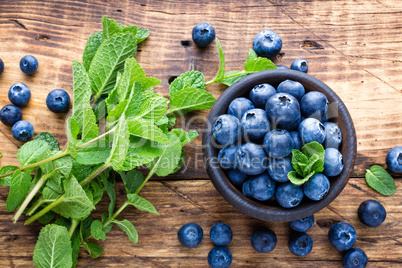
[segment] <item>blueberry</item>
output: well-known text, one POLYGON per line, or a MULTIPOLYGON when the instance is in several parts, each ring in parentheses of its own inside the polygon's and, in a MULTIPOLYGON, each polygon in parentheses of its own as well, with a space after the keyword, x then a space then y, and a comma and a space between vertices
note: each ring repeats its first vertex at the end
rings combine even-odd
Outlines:
POLYGON ((364 251, 359 248, 353 248, 349 250, 348 250, 343 257, 342 262, 344 268, 363 268, 367 266, 368 260, 367 256, 364 251))
POLYGON ((293 171, 293 169, 290 156, 283 158, 271 158, 267 169, 268 171, 269 176, 275 181, 283 183, 289 181, 287 174, 291 171, 293 171))
POLYGON ((8 93, 8 97, 11 102, 15 105, 20 107, 25 105, 30 101, 31 95, 30 89, 24 84, 22 83, 14 83, 10 88, 8 93))
POLYGON ((229 267, 232 261, 232 256, 230 250, 225 247, 215 247, 209 252, 208 257, 208 262, 211 268, 225 268, 229 267))
POLYGON ((248 180, 244 181, 242 189, 243 193, 246 197, 250 197, 260 201, 264 201, 268 200, 274 195, 275 191, 275 182, 271 179, 270 179, 268 175, 265 171, 264 173, 254 176, 253 176, 248 180))
POLYGON ((348 223, 344 222, 338 222, 340 223, 335 224, 331 227, 329 231, 328 236, 330 242, 336 249, 340 251, 344 251, 348 250, 352 248, 355 242, 357 237, 356 232, 353 226, 348 223))
POLYGON ((299 128, 299 133, 301 138, 304 143, 309 143, 315 141, 321 144, 322 143, 324 142, 326 135, 325 128, 323 124, 318 120, 314 118, 307 118, 300 123, 299 128))
POLYGON ((402 173, 402 146, 396 146, 389 151, 386 157, 386 163, 389 170, 394 173, 402 173))
POLYGON ((38 61, 34 56, 30 55, 25 55, 20 61, 20 68, 23 72, 27 74, 34 74, 38 67, 38 61))
POLYGON ((313 241, 311 237, 307 234, 303 232, 295 232, 293 233, 292 233, 289 239, 288 244, 289 249, 294 255, 299 256, 304 256, 308 255, 311 251, 313 246, 313 241))
POLYGON ((375 200, 367 200, 363 202, 359 205, 358 212, 358 216, 361 222, 365 225, 369 227, 376 227, 382 224, 384 221, 386 217, 386 211, 382 204, 375 200))
POLYGON ((339 145, 341 144, 342 138, 342 134, 340 128, 335 124, 330 122, 326 122, 324 123, 325 131, 325 139, 323 143, 325 149, 326 148, 333 148, 338 149, 339 145))
POLYGON ((290 208, 298 206, 301 202, 303 198, 303 191, 301 187, 290 182, 286 183, 278 186, 276 190, 276 197, 277 201, 282 207, 286 208, 290 208))
POLYGON ((238 186, 238 187, 242 185, 245 180, 247 179, 247 175, 241 172, 237 169, 232 169, 228 171, 227 174, 228 179, 232 182, 233 185, 238 186))
POLYGON ((253 41, 253 48, 257 55, 261 57, 273 58, 274 57, 281 51, 282 45, 282 41, 279 35, 277 35, 274 31, 270 30, 263 30, 256 35, 253 41))
POLYGON ((294 230, 298 232, 305 232, 311 228, 314 224, 314 216, 312 215, 301 219, 290 222, 290 227, 294 230))
POLYGON ((293 143, 293 145, 294 149, 301 150, 302 146, 303 148, 303 143, 301 139, 298 131, 293 131, 295 132, 289 132, 290 135, 292 139, 293 143))
POLYGON ((321 173, 317 173, 312 176, 307 182, 303 184, 304 195, 310 199, 316 201, 322 200, 328 193, 330 188, 330 183, 327 177, 321 173))
POLYGON ((20 120, 13 125, 12 130, 12 134, 13 136, 16 140, 24 142, 32 138, 34 134, 34 130, 33 125, 29 122, 24 120, 20 120))
POLYGON ((253 249, 260 253, 267 253, 273 251, 277 244, 277 237, 275 233, 271 230, 268 228, 263 227, 252 232, 250 239, 253 249))
POLYGON ((195 26, 192 31, 192 38, 194 43, 199 47, 205 47, 212 43, 215 38, 215 31, 213 27, 213 26, 208 23, 200 23, 195 26))
POLYGON ((296 129, 300 122, 301 118, 300 105, 296 98, 289 94, 285 93, 277 93, 270 97, 266 103, 266 107, 267 115, 271 122, 273 128, 277 128, 284 129, 290 131, 296 129))
POLYGON ((50 111, 51 111, 55 113, 65 113, 69 110, 70 102, 70 98, 68 94, 65 90, 60 89, 56 89, 51 91, 48 95, 46 100, 46 104, 50 111))
POLYGON ((328 105, 329 103, 327 98, 323 93, 316 91, 310 91, 303 96, 300 102, 300 106, 302 114, 302 115, 306 117, 306 118, 311 117, 315 118, 323 122, 327 121, 327 115, 328 105))
POLYGON ((4 70, 4 64, 1 58, 0 61, 0 74, 2 74, 4 70))
POLYGON ((210 238, 213 243, 217 246, 227 246, 232 240, 233 235, 232 230, 229 225, 220 222, 216 222, 211 228, 210 233, 210 238))
POLYGON ((179 229, 178 234, 178 238, 182 245, 183 245, 188 248, 194 248, 198 246, 201 242, 203 237, 203 231, 201 227, 198 224, 194 223, 189 223, 185 224, 179 229))
POLYGON ((273 95, 277 93, 274 87, 268 84, 264 83, 265 84, 260 84, 255 86, 250 92, 249 97, 252 102, 256 108, 266 109, 265 108, 265 106, 268 99, 273 95))
POLYGON ((294 60, 291 65, 291 69, 299 71, 306 73, 308 72, 308 65, 307 61, 301 58, 298 58, 294 60))
POLYGON ((344 166, 344 162, 342 154, 336 149, 332 148, 327 148, 326 150, 325 148, 324 163, 324 169, 323 173, 327 176, 331 177, 339 175, 342 171, 344 166))
POLYGON ((219 143, 223 145, 228 145, 232 144, 236 141, 238 140, 240 129, 240 123, 238 119, 234 116, 232 115, 224 114, 220 116, 219 116, 214 123, 212 130, 213 131, 213 135, 217 141, 219 143))
POLYGON ((267 118, 265 110, 259 109, 252 109, 245 112, 241 120, 241 128, 243 136, 246 142, 250 141, 257 141, 261 140, 270 129, 270 123, 267 118))
POLYGON ((277 69, 286 69, 284 70, 291 69, 289 67, 282 65, 276 65, 277 69))
POLYGON ((263 145, 265 151, 270 157, 277 158, 282 158, 288 156, 291 152, 293 148, 293 142, 291 137, 288 131, 281 129, 274 129, 267 133, 264 138, 263 145))
POLYGON ((252 143, 246 143, 239 147, 236 153, 236 165, 239 170, 243 173, 247 175, 256 175, 260 174, 266 170, 267 164, 267 159, 266 155, 264 151, 261 147, 256 144, 252 143))
POLYGON ((234 168, 235 166, 235 154, 238 149, 238 146, 236 145, 231 145, 225 147, 220 150, 218 156, 218 160, 222 168, 228 169, 230 168, 234 168))
POLYGON ((7 105, 3 107, 0 112, 0 119, 3 124, 7 126, 11 127, 17 122, 21 120, 22 116, 22 112, 20 108, 14 105, 7 105))
POLYGON ((293 96, 299 101, 300 101, 305 93, 305 91, 304 86, 300 83, 296 81, 289 80, 285 80, 278 85, 277 90, 278 93, 287 93, 293 96))
POLYGON ((228 108, 228 114, 232 115, 236 117, 240 120, 247 111, 255 108, 253 103, 248 99, 243 97, 241 97, 233 100, 230 104, 228 108))

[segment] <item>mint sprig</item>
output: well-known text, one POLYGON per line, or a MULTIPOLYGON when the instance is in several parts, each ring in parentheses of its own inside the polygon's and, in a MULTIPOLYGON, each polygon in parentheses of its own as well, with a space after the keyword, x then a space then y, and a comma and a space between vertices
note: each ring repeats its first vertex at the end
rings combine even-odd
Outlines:
POLYGON ((396 191, 396 185, 394 180, 390 174, 383 168, 382 167, 377 165, 373 165, 368 171, 367 169, 365 176, 367 184, 372 188, 381 194, 386 196, 394 194, 396 191))

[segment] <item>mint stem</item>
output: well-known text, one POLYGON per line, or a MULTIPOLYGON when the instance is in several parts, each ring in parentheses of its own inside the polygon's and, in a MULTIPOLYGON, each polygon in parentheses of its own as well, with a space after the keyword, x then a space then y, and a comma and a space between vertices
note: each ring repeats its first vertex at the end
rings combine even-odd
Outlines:
POLYGON ((42 204, 46 202, 46 201, 43 197, 42 195, 31 207, 27 212, 26 215, 31 216, 42 204))
POLYGON ((85 179, 82 181, 81 181, 80 185, 83 186, 90 182, 90 181, 96 177, 101 173, 108 168, 109 168, 109 165, 105 164, 103 165, 96 170, 85 179))
MULTIPOLYGON (((224 76, 222 80, 238 76, 240 75, 252 73, 253 72, 247 72, 245 70, 241 71, 241 72, 226 76, 224 76)), ((206 85, 209 85, 220 81, 215 81, 215 79, 214 79, 212 80, 211 80, 207 82, 206 81, 206 85)))
POLYGON ((72 221, 71 226, 69 230, 69 234, 70 238, 71 238, 76 228, 80 221, 76 219, 72 219, 72 221))

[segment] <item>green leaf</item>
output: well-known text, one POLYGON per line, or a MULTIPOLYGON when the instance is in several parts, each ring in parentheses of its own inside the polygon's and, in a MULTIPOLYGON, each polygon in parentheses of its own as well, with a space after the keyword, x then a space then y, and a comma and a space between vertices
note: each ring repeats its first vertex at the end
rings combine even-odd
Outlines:
POLYGON ((245 71, 248 72, 255 72, 272 69, 276 69, 276 65, 270 60, 266 58, 260 57, 249 60, 247 60, 245 64, 245 71))
POLYGON ((9 194, 7 198, 6 205, 7 211, 9 212, 15 210, 21 205, 25 198, 28 194, 30 189, 32 179, 31 175, 27 172, 19 170, 17 170, 13 175, 11 179, 9 194))
MULTIPOLYGON (((107 213, 103 212, 102 215, 102 224, 105 225, 108 220, 112 217, 113 212, 112 210, 110 218, 107 213)), ((112 223, 110 223, 104 227, 103 230, 106 233, 108 233, 112 228, 114 224, 112 223)))
MULTIPOLYGON (((24 167, 37 162, 40 158, 42 154, 50 149, 48 143, 42 140, 33 140, 24 144, 19 150, 17 154, 17 158, 21 165, 21 168, 25 168, 24 167)), ((27 170, 29 172, 35 169, 36 168, 32 168, 27 170)))
POLYGON ((178 77, 171 83, 170 88, 169 95, 171 96, 178 92, 179 91, 186 88, 190 88, 205 89, 205 79, 204 74, 198 71, 189 71, 184 73, 183 73, 178 77))
POLYGON ((130 241, 136 244, 138 241, 138 235, 137 231, 134 226, 130 221, 126 220, 121 221, 115 220, 111 221, 115 223, 116 223, 122 231, 126 233, 130 241))
POLYGON ((217 37, 216 39, 216 43, 218 50, 220 62, 219 68, 218 72, 216 76, 213 80, 213 81, 218 82, 222 81, 224 77, 225 63, 225 57, 222 48, 218 39, 217 37))
POLYGON ((35 246, 33 257, 33 262, 36 267, 41 268, 71 268, 73 263, 72 262, 72 251, 70 239, 69 234, 67 228, 53 224, 49 224, 42 228, 39 235, 38 240, 35 246))
POLYGON ((85 247, 92 258, 98 258, 101 254, 105 253, 104 252, 100 245, 99 245, 94 242, 88 241, 89 242, 84 242, 83 245, 85 247))
POLYGON ((324 159, 325 150, 323 146, 317 142, 314 141, 304 145, 302 148, 302 152, 309 158, 313 155, 318 155, 321 160, 323 161, 324 159))
POLYGON ((76 178, 78 182, 80 182, 87 178, 92 172, 92 169, 90 165, 84 165, 79 163, 74 159, 72 159, 72 165, 71 174, 76 178))
POLYGON ((181 143, 182 147, 183 146, 190 142, 199 136, 198 132, 194 130, 190 130, 189 132, 184 131, 186 130, 180 129, 173 129, 172 128, 171 133, 173 133, 180 139, 181 143))
POLYGON ((375 165, 370 168, 370 170, 367 170, 365 176, 367 184, 372 188, 378 192, 383 195, 391 195, 395 193, 396 191, 396 185, 394 180, 390 174, 384 169, 381 166, 375 165))
POLYGON ((47 132, 41 132, 35 136, 34 140, 42 140, 48 143, 50 150, 59 150, 59 144, 57 140, 51 133, 47 132))
POLYGON ((292 152, 292 166, 295 171, 301 176, 303 176, 303 172, 308 163, 308 158, 301 152, 299 150, 293 149, 292 152))
MULTIPOLYGON (((69 156, 64 156, 64 157, 45 163, 40 166, 41 169, 44 174, 48 174, 51 178, 58 177, 66 177, 70 174, 72 167, 72 158, 69 156)), ((54 152, 45 154, 49 157, 62 153, 60 152, 54 152)))
POLYGON ((162 130, 157 127, 152 121, 139 119, 137 120, 131 120, 127 122, 130 135, 161 143, 166 144, 170 143, 170 141, 162 130))
POLYGON ((56 215, 57 214, 52 211, 47 212, 45 215, 44 215, 39 218, 38 217, 38 221, 42 224, 47 224, 51 221, 53 220, 56 215))
POLYGON ((98 177, 94 179, 88 184, 90 192, 92 192, 93 200, 92 200, 94 205, 96 205, 98 203, 99 203, 103 196, 105 189, 105 188, 99 177, 98 177))
POLYGON ((77 137, 80 129, 78 123, 74 119, 73 117, 69 117, 67 120, 67 150, 70 154, 73 157, 77 157, 77 152, 76 148, 77 144, 77 137))
POLYGON ((134 169, 126 173, 124 172, 120 172, 121 177, 125 187, 127 194, 131 194, 134 193, 143 182, 144 181, 144 177, 142 173, 139 171, 134 169))
POLYGON ((73 114, 72 116, 78 124, 81 131, 84 131, 84 124, 86 119, 84 113, 86 108, 90 106, 91 96, 92 94, 90 85, 90 81, 87 73, 83 65, 77 61, 73 61, 72 65, 73 73, 73 114))
POLYGON ((180 111, 186 113, 196 110, 202 110, 209 109, 212 107, 216 100, 213 95, 208 92, 204 90, 192 88, 186 88, 172 95, 170 99, 170 112, 175 112, 180 111))
POLYGON ((128 194, 127 197, 129 204, 133 205, 133 206, 142 211, 148 212, 157 215, 159 215, 155 208, 149 201, 142 197, 137 194, 128 194))
POLYGON ((109 217, 112 217, 116 202, 116 193, 114 187, 114 177, 112 177, 112 180, 109 180, 109 175, 110 171, 108 170, 107 172, 103 172, 101 175, 104 186, 105 184, 106 191, 110 199, 109 208, 108 206, 109 217))
POLYGON ((136 36, 137 42, 139 43, 145 40, 149 35, 149 31, 146 29, 145 29, 138 27, 137 33, 136 36))
POLYGON ((125 160, 123 164, 123 170, 128 171, 133 169, 138 166, 146 164, 152 161, 157 157, 162 155, 164 151, 164 145, 146 140, 133 136, 131 136, 129 146, 128 152, 125 160))
POLYGON ((90 228, 93 221, 92 217, 90 216, 89 216, 82 221, 81 220, 80 227, 80 235, 84 240, 91 236, 91 230, 90 228))
POLYGON ((80 238, 80 234, 78 228, 77 228, 72 235, 70 241, 71 239, 72 255, 72 260, 73 264, 72 267, 76 267, 79 255, 81 241, 80 238))
POLYGON ((229 71, 224 74, 224 78, 225 77, 232 76, 232 77, 226 78, 225 78, 220 82, 228 86, 230 86, 232 85, 239 80, 247 76, 249 74, 242 72, 244 71, 229 71), (237 75, 234 74, 239 74, 237 75), (234 76, 231 75, 236 75, 234 76))
POLYGON ((81 130, 82 136, 82 140, 88 140, 96 138, 99 136, 99 128, 97 124, 97 120, 93 110, 92 109, 89 105, 85 107, 83 107, 83 120, 82 124, 83 128, 81 130))
POLYGON ((257 58, 258 58, 258 57, 254 50, 250 48, 249 50, 249 54, 247 58, 246 63, 246 65, 248 61, 249 62, 257 58))
POLYGON ((91 64, 93 58, 97 50, 101 44, 102 42, 102 31, 99 31, 99 32, 92 34, 91 35, 87 41, 87 43, 84 49, 83 55, 82 58, 83 62, 83 66, 84 66, 86 71, 88 71, 91 64))
MULTIPOLYGON (((303 176, 306 176, 313 171, 318 172, 312 167, 317 167, 317 162, 321 160, 320 159, 318 155, 314 154, 308 159, 308 163, 304 169, 303 172, 303 176)), ((322 168, 323 170, 323 165, 324 163, 322 161, 322 168)), ((321 171, 322 173, 322 170, 321 171)))
POLYGON ((96 220, 92 222, 91 227, 91 233, 96 240, 100 240, 100 239, 104 241, 106 239, 106 235, 103 231, 102 229, 103 226, 101 222, 97 220, 96 220))
POLYGON ((122 167, 128 151, 129 143, 129 138, 130 134, 128 130, 127 120, 126 122, 125 116, 121 116, 119 120, 116 131, 114 133, 112 148, 110 156, 107 163, 108 163, 112 166, 115 171, 119 171, 122 167))
POLYGON ((85 165, 91 165, 102 164, 106 162, 110 155, 111 150, 109 137, 105 137, 94 143, 84 148, 78 150, 77 152, 77 156, 75 160, 79 163, 85 165))
POLYGON ((102 35, 102 39, 103 41, 106 40, 115 34, 121 32, 121 30, 119 26, 115 20, 114 19, 110 19, 105 16, 103 17, 102 18, 102 24, 103 28, 102 35))
MULTIPOLYGON (((0 175, 2 175, 19 169, 18 167, 10 165, 8 165, 0 168, 0 175)), ((0 179, 0 185, 3 186, 10 186, 13 175, 9 175, 9 176, 1 178, 0 179)))
POLYGON ((167 110, 167 99, 157 94, 154 94, 154 96, 147 99, 146 99, 140 107, 135 117, 135 119, 142 119, 155 121, 155 122, 161 119, 165 114, 167 110))
POLYGON ((315 173, 314 171, 313 171, 305 176, 306 177, 299 177, 296 171, 291 171, 288 173, 288 177, 290 181, 291 182, 296 185, 301 185, 308 181, 315 173))

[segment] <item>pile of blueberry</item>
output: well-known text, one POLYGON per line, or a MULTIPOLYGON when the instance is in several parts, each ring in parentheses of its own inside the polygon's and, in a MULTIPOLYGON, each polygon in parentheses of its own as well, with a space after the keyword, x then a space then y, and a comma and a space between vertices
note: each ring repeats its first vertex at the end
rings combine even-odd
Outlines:
MULTIPOLYGON (((10 104, 3 107, 0 112, 0 120, 3 124, 12 128, 12 134, 15 139, 24 142, 32 138, 34 134, 34 128, 31 123, 22 119, 22 112, 20 107, 26 106, 31 98, 31 92, 27 85, 20 83, 15 83, 10 88, 8 94, 8 98, 14 105, 10 104)), ((47 107, 53 112, 58 113, 64 113, 68 111, 70 103, 70 98, 67 92, 61 89, 56 89, 49 93, 46 100, 47 107)), ((20 69, 26 74, 30 75, 35 73, 38 67, 38 61, 33 55, 27 55, 22 58, 20 62, 20 69)), ((0 58, 0 75, 4 70, 4 63, 0 58)))

